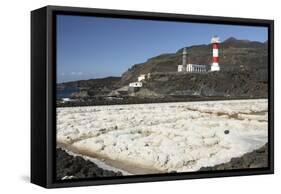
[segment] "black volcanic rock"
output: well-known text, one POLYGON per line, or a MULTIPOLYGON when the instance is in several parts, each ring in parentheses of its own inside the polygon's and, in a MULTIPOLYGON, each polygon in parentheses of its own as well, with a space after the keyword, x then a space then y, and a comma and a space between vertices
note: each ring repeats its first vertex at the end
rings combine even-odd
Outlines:
POLYGON ((240 169, 259 168, 263 168, 268 167, 268 144, 266 143, 265 145, 260 148, 249 153, 247 153, 240 157, 234 158, 231 159, 231 161, 223 164, 219 164, 212 167, 203 167, 199 170, 202 171, 210 171, 223 170, 240 169))
POLYGON ((169 74, 165 75, 159 74, 152 75, 151 79, 143 82, 145 88, 152 92, 161 96, 183 96, 214 97, 237 98, 263 98, 267 97, 268 86, 267 81, 267 73, 261 73, 249 71, 227 71, 223 72, 212 72, 204 74, 175 74, 177 75, 169 74))
POLYGON ((56 174, 57 180, 66 179, 68 178, 77 179, 85 178, 102 177, 123 176, 121 172, 116 172, 108 170, 103 169, 99 167, 94 163, 79 156, 74 156, 70 155, 66 152, 63 150, 59 148, 57 148, 56 153, 56 174))

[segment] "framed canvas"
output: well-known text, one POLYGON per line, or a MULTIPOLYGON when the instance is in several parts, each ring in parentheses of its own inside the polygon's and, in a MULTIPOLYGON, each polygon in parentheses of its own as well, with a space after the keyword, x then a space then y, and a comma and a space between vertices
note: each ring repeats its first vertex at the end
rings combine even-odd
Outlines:
POLYGON ((268 20, 205 16, 113 10, 50 6, 31 11, 31 182, 47 188, 156 181, 266 174, 274 173, 273 117, 273 105, 274 21, 268 20))

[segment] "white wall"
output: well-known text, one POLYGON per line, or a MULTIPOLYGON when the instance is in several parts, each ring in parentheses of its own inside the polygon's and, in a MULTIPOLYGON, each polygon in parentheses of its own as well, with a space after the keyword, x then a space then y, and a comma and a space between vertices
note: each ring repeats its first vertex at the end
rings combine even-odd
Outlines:
MULTIPOLYGON (((30 133, 30 40, 30 11, 45 5, 60 5, 103 8, 132 10, 166 12, 178 13, 212 15, 240 17, 275 19, 275 50, 276 55, 275 60, 275 75, 281 74, 280 67, 280 42, 281 26, 280 7, 277 0, 257 1, 234 0, 236 1, 216 0, 211 1, 205 0, 198 0, 194 1, 182 0, 172 0, 168 1, 160 0, 142 0, 138 1, 128 0, 62 0, 58 1, 52 0, 2 0, 0 7, 0 35, 0 62, 0 81, 1 85, 0 104, 1 117, 0 127, 1 133, 0 138, 0 193, 44 193, 48 192, 59 193, 121 193, 125 194, 140 193, 197 193, 221 193, 225 194, 238 193, 276 193, 277 189, 280 191, 280 150, 281 145, 280 134, 281 122, 276 119, 275 131, 276 147, 276 175, 209 179, 150 183, 105 186, 62 189, 48 191, 44 190, 37 186, 28 183, 30 155, 29 151, 30 133)), ((280 110, 281 97, 280 90, 275 90, 275 95, 276 115, 281 115, 280 110)), ((275 81, 276 89, 281 81, 281 76, 277 76, 275 81)))

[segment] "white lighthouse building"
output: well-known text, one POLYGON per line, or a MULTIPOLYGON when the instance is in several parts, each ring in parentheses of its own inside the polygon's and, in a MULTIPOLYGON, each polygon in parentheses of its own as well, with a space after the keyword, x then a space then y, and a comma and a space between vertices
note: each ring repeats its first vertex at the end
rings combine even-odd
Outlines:
POLYGON ((215 36, 211 39, 211 43, 213 44, 213 58, 211 67, 211 71, 220 71, 219 60, 219 52, 218 47, 219 41, 219 37, 215 36))

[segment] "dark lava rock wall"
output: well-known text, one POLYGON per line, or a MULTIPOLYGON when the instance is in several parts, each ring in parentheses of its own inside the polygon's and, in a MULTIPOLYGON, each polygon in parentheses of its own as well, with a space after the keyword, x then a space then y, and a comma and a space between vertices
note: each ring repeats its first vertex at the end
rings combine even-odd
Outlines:
POLYGON ((266 98, 268 93, 268 89, 267 72, 262 73, 251 71, 246 71, 242 71, 212 72, 204 74, 189 74, 167 75, 153 75, 150 80, 144 82, 144 87, 159 94, 181 96, 181 95, 188 96, 215 97, 244 98, 266 98))
POLYGON ((241 157, 237 158, 232 158, 230 162, 222 164, 217 165, 213 167, 204 167, 199 170, 202 171, 206 171, 223 170, 238 169, 257 168, 261 168, 268 167, 268 144, 265 144, 264 146, 259 149, 255 150, 252 152, 245 154, 241 157))
POLYGON ((74 179, 84 178, 103 177, 122 176, 122 172, 116 172, 108 170, 103 170, 105 169, 100 168, 94 163, 79 156, 72 156, 63 150, 59 148, 56 152, 56 174, 57 180, 60 180, 65 177, 71 177, 74 179))

